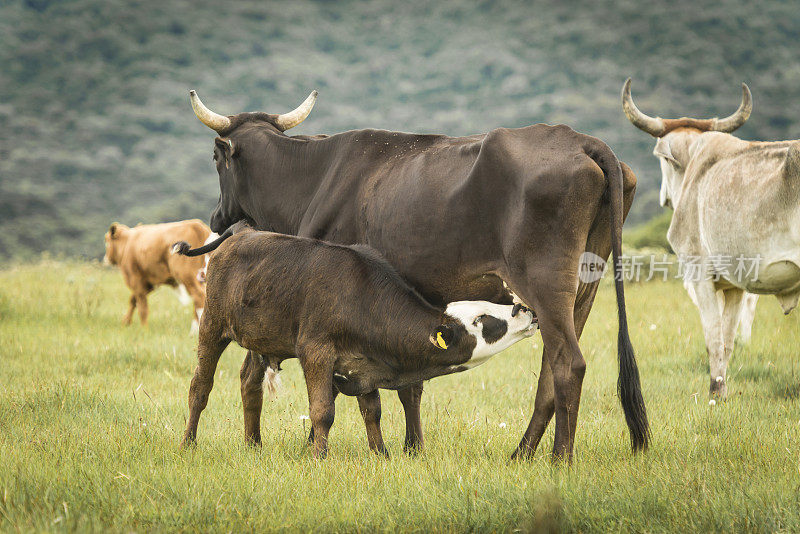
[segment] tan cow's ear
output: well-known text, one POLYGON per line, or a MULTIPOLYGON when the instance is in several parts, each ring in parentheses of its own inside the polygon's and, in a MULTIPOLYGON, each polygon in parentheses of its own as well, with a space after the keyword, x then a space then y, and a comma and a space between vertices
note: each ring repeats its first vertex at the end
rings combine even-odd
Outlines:
POLYGON ((116 222, 111 224, 108 231, 109 235, 112 239, 116 237, 118 233, 118 222, 117 224, 116 222))

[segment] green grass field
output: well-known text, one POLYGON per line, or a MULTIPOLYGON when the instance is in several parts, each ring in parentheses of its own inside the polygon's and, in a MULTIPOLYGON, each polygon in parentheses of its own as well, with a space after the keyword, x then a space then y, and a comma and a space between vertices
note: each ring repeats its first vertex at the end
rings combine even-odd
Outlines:
POLYGON ((737 348, 729 373, 729 401, 712 407, 708 403, 707 362, 697 313, 679 283, 627 284, 629 317, 653 433, 651 451, 633 458, 621 408, 616 397, 616 316, 611 285, 603 284, 581 344, 588 363, 573 467, 551 466, 552 424, 533 462, 508 462, 531 416, 541 351, 541 337, 521 343, 475 370, 430 381, 423 400, 423 422, 427 440, 425 453, 413 459, 402 454, 403 414, 395 393, 383 391, 383 429, 392 458, 386 461, 370 453, 355 399, 339 397, 328 459, 315 462, 304 444, 308 426, 305 388, 297 361, 286 362, 280 396, 265 403, 262 421, 263 450, 244 446, 238 372, 245 351, 233 346, 223 355, 212 395, 200 424, 197 449, 178 451, 187 412, 187 390, 195 362, 196 339, 188 335, 190 314, 166 288, 151 297, 151 326, 120 326, 128 296, 119 273, 96 264, 46 261, 0 271, 0 531, 374 531, 498 531, 555 529, 577 531, 800 531, 800 341, 799 314, 783 317, 774 298, 760 300, 751 345, 737 348))

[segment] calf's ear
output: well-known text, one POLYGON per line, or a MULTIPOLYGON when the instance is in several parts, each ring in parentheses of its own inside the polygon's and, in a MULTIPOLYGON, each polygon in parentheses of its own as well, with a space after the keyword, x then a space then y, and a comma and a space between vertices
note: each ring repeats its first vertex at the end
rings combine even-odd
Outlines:
POLYGON ((449 325, 445 325, 441 325, 430 335, 429 339, 433 345, 440 349, 445 350, 453 343, 455 336, 455 330, 449 325))
POLYGON ((118 230, 118 222, 117 224, 116 222, 111 224, 108 231, 111 238, 115 238, 117 236, 118 230))

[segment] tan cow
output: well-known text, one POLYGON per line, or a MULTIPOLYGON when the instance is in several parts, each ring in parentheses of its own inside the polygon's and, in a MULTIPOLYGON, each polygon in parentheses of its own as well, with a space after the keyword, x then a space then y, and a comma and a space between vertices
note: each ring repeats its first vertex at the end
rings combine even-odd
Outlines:
POLYGON ((119 266, 126 284, 132 292, 129 309, 123 320, 124 324, 130 325, 134 309, 138 309, 141 324, 146 325, 148 316, 147 295, 160 285, 168 285, 190 296, 194 306, 194 314, 192 324, 192 331, 196 330, 203 311, 205 296, 204 286, 197 279, 198 272, 204 265, 204 258, 192 258, 170 254, 170 248, 177 241, 186 241, 195 246, 202 245, 210 233, 210 229, 200 220, 194 219, 183 221, 161 224, 141 225, 131 228, 119 223, 113 223, 105 235, 106 252, 103 263, 119 266))
POLYGON ((623 111, 632 123, 657 139, 653 153, 660 161, 662 175, 661 204, 675 209, 667 236, 669 243, 679 256, 696 262, 704 272, 700 276, 684 277, 684 284, 699 310, 709 357, 711 395, 727 396, 726 372, 733 349, 737 326, 741 325, 744 337, 748 337, 756 298, 747 294, 775 294, 785 314, 796 308, 800 295, 800 141, 751 142, 729 135, 746 121, 752 109, 752 97, 746 85, 742 84, 743 95, 739 110, 725 119, 665 119, 650 117, 639 111, 633 102, 628 78, 622 92, 623 111))

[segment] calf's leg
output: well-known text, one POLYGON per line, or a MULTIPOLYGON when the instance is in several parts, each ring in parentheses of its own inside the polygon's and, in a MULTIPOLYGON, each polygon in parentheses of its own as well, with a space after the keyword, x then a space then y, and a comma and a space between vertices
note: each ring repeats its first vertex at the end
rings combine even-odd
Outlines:
POLYGON ((245 440, 250 444, 261 446, 260 420, 263 403, 263 383, 266 370, 266 366, 261 355, 248 350, 240 372, 242 402, 243 402, 245 440))
POLYGON ((198 351, 198 364, 191 382, 189 393, 189 416, 181 448, 185 448, 196 441, 197 428, 200 416, 207 404, 210 392, 213 387, 214 377, 219 358, 230 340, 213 337, 209 334, 203 335, 205 331, 201 330, 198 351))
POLYGON ((360 410, 365 423, 369 446, 371 450, 388 458, 389 454, 384 443, 380 426, 381 412, 381 408, 379 392, 376 390, 372 392, 364 395, 358 396, 358 401, 360 410))
POLYGON ((298 348, 297 352, 304 373, 309 399, 309 414, 313 431, 313 453, 315 458, 321 459, 327 457, 327 445, 329 431, 334 421, 335 415, 333 373, 335 353, 332 349, 325 347, 315 347, 312 349, 298 348))
MULTIPOLYGON (((307 445, 312 446, 314 443, 314 428, 312 424, 307 441, 307 445)), ((338 389, 334 387, 332 393, 334 402, 339 393, 338 389)))
POLYGON ((423 432, 421 426, 421 416, 420 411, 423 388, 423 382, 418 382, 396 391, 404 409, 406 426, 406 430, 404 446, 404 452, 412 455, 416 454, 422 450, 424 446, 423 432))

